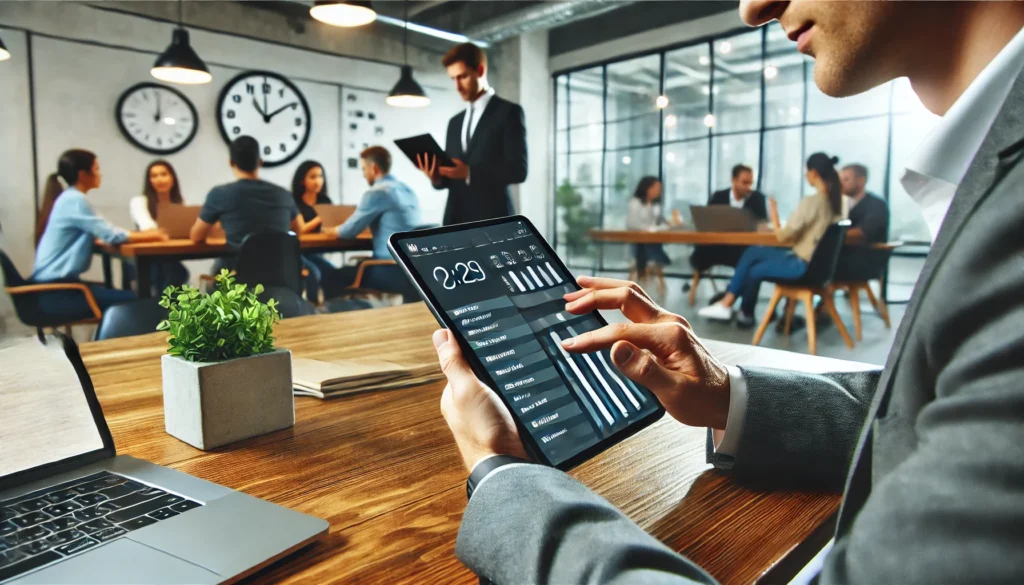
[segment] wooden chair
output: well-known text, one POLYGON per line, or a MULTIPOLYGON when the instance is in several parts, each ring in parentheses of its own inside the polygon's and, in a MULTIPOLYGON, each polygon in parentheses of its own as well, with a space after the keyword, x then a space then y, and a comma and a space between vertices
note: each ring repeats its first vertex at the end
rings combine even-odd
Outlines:
MULTIPOLYGON (((652 263, 648 263, 648 267, 644 279, 653 275, 656 279, 657 292, 663 296, 666 292, 667 288, 664 278, 664 269, 660 264, 652 263)), ((639 273, 636 266, 636 262, 634 258, 631 262, 627 280, 639 283, 640 279, 639 273)))
POLYGON ((707 280, 711 283, 713 290, 716 295, 720 292, 714 278, 710 277, 711 268, 709 268, 706 274, 698 270, 694 269, 694 271, 689 291, 688 300, 690 306, 695 306, 697 290, 699 284, 704 276, 708 276, 707 280))
POLYGON ((814 306, 814 295, 821 296, 825 310, 829 313, 847 346, 852 349, 854 344, 836 310, 833 299, 834 289, 832 282, 845 238, 846 232, 850 225, 849 220, 844 220, 829 226, 819 242, 803 276, 795 280, 778 280, 770 302, 752 341, 753 345, 758 345, 769 324, 779 302, 783 298, 787 299, 785 314, 784 331, 787 336, 791 329, 792 318, 797 302, 803 302, 805 308, 809 351, 812 355, 816 354, 816 328, 814 306))
POLYGON ((10 295, 18 319, 25 325, 35 328, 41 334, 45 328, 62 328, 67 335, 71 336, 71 327, 75 325, 100 323, 102 313, 89 287, 84 283, 77 282, 61 283, 33 283, 23 278, 5 252, 0 251, 0 265, 4 278, 6 292, 10 295), (56 314, 47 310, 44 301, 68 295, 80 294, 84 297, 88 310, 80 313, 66 313, 56 314))
MULTIPOLYGON (((904 244, 899 241, 871 244, 869 252, 874 255, 866 267, 861 263, 856 264, 843 261, 845 255, 840 257, 840 262, 837 268, 833 286, 834 290, 846 290, 853 315, 855 334, 857 341, 862 340, 862 326, 860 308, 860 292, 865 291, 870 302, 883 321, 888 330, 891 326, 886 305, 875 295, 870 285, 871 281, 876 280, 883 286, 888 267, 889 258, 894 250, 904 244)), ((849 253, 862 253, 868 250, 856 249, 849 250, 849 253)))

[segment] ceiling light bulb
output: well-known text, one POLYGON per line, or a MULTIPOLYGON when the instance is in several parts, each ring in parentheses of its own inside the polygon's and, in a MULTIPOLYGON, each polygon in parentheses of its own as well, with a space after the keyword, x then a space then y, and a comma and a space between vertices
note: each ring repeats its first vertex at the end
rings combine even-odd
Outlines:
POLYGON ((709 65, 710 61, 709 57, 705 55, 701 55, 698 60, 699 64, 703 66, 705 66, 709 65))
POLYGON ((4 61, 10 59, 11 55, 4 44, 1 38, 0 41, 0 61, 4 61))
POLYGON ((198 55, 191 47, 187 30, 179 26, 172 34, 172 40, 165 52, 160 55, 151 69, 151 75, 160 80, 172 83, 187 84, 203 84, 211 81, 212 77, 206 65, 198 55))
POLYGON ((676 156, 674 152, 667 152, 665 156, 666 160, 671 163, 671 162, 675 162, 676 158, 676 156))
POLYGON ((713 114, 709 113, 704 117, 703 122, 705 126, 709 128, 714 128, 716 120, 713 114))
POLYGON ((317 20, 329 25, 349 28, 361 26, 374 22, 378 17, 369 1, 324 1, 318 0, 310 10, 310 16, 317 20))
POLYGON ((669 100, 667 96, 663 95, 659 95, 656 99, 656 108, 662 109, 668 106, 669 100))
POLYGON ((732 49, 731 43, 727 41, 722 41, 719 46, 719 52, 723 54, 729 54, 732 49))
POLYGON ((630 165, 632 161, 632 158, 627 155, 622 157, 622 163, 625 165, 630 165))
POLYGON ((764 75, 766 79, 771 80, 776 78, 778 74, 778 69, 773 65, 767 65, 764 70, 764 75))
POLYGON ((673 114, 668 114, 665 119, 665 126, 671 128, 677 126, 677 116, 673 114))

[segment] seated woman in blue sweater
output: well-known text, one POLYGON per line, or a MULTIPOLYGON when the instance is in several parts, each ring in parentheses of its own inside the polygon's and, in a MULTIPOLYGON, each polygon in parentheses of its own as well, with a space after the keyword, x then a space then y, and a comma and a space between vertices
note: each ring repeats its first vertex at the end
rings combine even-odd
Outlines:
MULTIPOLYGON (((80 276, 90 267, 95 239, 114 245, 129 242, 163 241, 167 239, 166 234, 156 229, 139 232, 130 232, 114 226, 97 214, 86 198, 87 192, 101 185, 101 173, 96 155, 88 150, 72 149, 63 153, 59 159, 57 172, 48 177, 43 197, 43 204, 36 230, 37 247, 32 281, 38 283, 65 282, 81 282, 80 276), (57 177, 62 178, 68 186, 65 190, 57 177)), ((48 294, 43 300, 46 312, 64 314, 74 317, 91 314, 86 299, 75 290, 48 294)), ((88 285, 100 309, 137 298, 132 291, 108 289, 98 284, 88 285)))

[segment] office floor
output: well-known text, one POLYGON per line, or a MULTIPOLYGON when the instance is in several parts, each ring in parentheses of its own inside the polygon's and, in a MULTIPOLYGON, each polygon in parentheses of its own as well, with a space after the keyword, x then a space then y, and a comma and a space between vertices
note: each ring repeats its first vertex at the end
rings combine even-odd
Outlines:
MULTIPOLYGON (((884 364, 895 335, 896 328, 905 311, 906 304, 890 305, 889 310, 892 328, 887 330, 866 299, 862 297, 862 309, 863 338, 852 350, 846 347, 836 328, 832 326, 823 328, 819 327, 817 355, 880 365, 884 364)), ((654 283, 642 283, 661 306, 686 318, 699 336, 716 340, 747 344, 751 343, 754 329, 741 329, 732 324, 708 321, 697 317, 696 311, 706 304, 714 291, 709 283, 701 283, 695 308, 688 304, 688 294, 682 291, 684 279, 666 277, 666 293, 663 297, 656 295, 654 283)), ((796 331, 788 337, 776 332, 772 323, 761 341, 761 346, 803 353, 808 351, 806 330, 796 331)), ((841 294, 836 301, 837 308, 849 332, 853 336, 853 325, 849 302, 841 294)), ((762 287, 762 295, 756 314, 760 319, 769 300, 772 286, 766 285, 762 287)), ((909 297, 909 290, 891 290, 890 295, 893 299, 909 297)), ((606 312, 605 316, 611 322, 625 319, 619 312, 606 312)), ((623 278, 622 273, 609 273, 600 275, 616 278, 623 278)), ((803 316, 803 310, 800 306, 795 314, 803 316)), ((726 285, 721 280, 718 284, 720 291, 726 285)))

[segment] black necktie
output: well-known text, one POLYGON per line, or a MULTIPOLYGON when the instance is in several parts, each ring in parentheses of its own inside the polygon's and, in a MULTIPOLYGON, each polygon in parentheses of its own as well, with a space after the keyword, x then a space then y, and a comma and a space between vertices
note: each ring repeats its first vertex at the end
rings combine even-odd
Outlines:
POLYGON ((472 123, 473 109, 473 103, 471 103, 469 107, 468 116, 466 127, 465 142, 465 147, 464 152, 468 152, 469 143, 470 143, 472 123))

